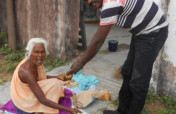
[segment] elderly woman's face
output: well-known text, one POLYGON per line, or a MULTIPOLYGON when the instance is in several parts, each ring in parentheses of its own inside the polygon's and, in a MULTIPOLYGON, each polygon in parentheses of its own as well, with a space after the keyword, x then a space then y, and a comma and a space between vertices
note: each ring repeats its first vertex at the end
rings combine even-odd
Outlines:
POLYGON ((33 49, 31 54, 30 59, 34 64, 38 66, 42 65, 43 62, 46 56, 46 52, 44 46, 44 44, 42 43, 36 43, 33 49))

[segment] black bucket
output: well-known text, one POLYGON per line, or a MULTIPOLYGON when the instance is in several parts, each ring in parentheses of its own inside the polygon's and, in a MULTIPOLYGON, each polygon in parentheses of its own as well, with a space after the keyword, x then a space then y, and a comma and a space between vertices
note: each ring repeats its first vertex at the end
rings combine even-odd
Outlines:
POLYGON ((118 48, 118 41, 116 40, 109 40, 108 43, 109 47, 109 51, 114 52, 116 52, 118 48))

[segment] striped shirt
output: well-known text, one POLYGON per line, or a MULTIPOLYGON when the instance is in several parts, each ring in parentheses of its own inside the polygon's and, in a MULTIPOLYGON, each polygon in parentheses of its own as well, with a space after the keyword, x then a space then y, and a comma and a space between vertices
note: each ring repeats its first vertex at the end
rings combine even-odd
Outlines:
POLYGON ((162 11, 152 0, 103 0, 103 5, 101 11, 101 15, 100 24, 101 26, 108 25, 116 24, 121 27, 124 28, 128 28, 131 33, 134 34, 146 34, 163 27, 168 25, 168 23, 166 21, 162 11))

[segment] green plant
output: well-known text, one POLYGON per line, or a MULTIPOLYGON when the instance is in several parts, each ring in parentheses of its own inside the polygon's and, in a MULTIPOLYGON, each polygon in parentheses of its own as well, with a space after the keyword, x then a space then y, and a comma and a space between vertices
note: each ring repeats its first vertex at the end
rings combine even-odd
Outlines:
POLYGON ((0 73, 4 71, 5 71, 5 67, 4 69, 2 66, 0 66, 1 70, 0 68, 0 73))
POLYGON ((176 102, 176 98, 174 98, 166 96, 160 96, 155 93, 154 92, 154 88, 152 87, 150 87, 147 97, 146 102, 147 104, 151 104, 154 105, 154 103, 158 102, 162 104, 164 104, 164 106, 166 106, 168 110, 163 109, 159 109, 158 112, 160 114, 176 114, 176 104, 175 106, 176 102))
POLYGON ((6 56, 5 59, 7 63, 19 62, 20 61, 24 58, 25 52, 24 54, 24 50, 18 50, 16 51, 15 51, 6 56))
POLYGON ((159 111, 158 109, 158 114, 176 114, 175 110, 171 109, 167 110, 161 109, 159 111))
POLYGON ((0 46, 4 44, 7 44, 7 34, 2 32, 0 32, 0 46))
POLYGON ((115 104, 113 105, 117 106, 119 102, 118 98, 114 100, 111 100, 112 104, 115 104))
POLYGON ((19 63, 11 63, 9 64, 8 65, 8 66, 6 70, 9 72, 10 72, 14 71, 18 64, 19 63))
POLYGON ((165 96, 161 98, 160 101, 160 102, 165 104, 169 109, 167 114, 171 114, 174 113, 175 114, 176 112, 176 98, 168 97, 169 96, 165 96))
POLYGON ((0 54, 1 54, 5 55, 13 51, 10 47, 9 49, 7 45, 5 45, 1 47, 0 50, 0 54))
POLYGON ((159 96, 155 93, 154 92, 154 88, 152 86, 149 90, 146 101, 146 103, 155 103, 159 98, 159 96))
POLYGON ((150 114, 152 113, 148 110, 147 110, 144 108, 141 113, 142 114, 150 114))
POLYGON ((7 34, 3 32, 0 32, 0 37, 3 38, 1 37, 6 38, 7 38, 7 34))
POLYGON ((0 68, 1 66, 0 72, 4 72, 2 71, 6 72, 10 72, 14 71, 14 70, 19 62, 20 61, 24 58, 25 53, 23 52, 25 52, 24 49, 19 50, 15 51, 14 51, 10 48, 7 47, 9 46, 4 46, 0 48, 0 54, 3 55, 7 55, 4 57, 4 61, 2 63, 1 61, 0 68))

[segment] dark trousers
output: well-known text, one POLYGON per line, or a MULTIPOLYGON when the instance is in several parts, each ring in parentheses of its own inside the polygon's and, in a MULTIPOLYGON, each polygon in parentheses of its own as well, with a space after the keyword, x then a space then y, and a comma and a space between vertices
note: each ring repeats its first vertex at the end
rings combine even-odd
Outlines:
POLYGON ((119 101, 118 114, 140 114, 143 108, 148 91, 152 70, 153 64, 160 50, 164 44, 168 34, 168 27, 165 27, 148 34, 144 34, 136 36, 134 34, 131 41, 130 48, 127 58, 127 59, 124 64, 121 72, 123 76, 123 82, 119 95, 119 101))

